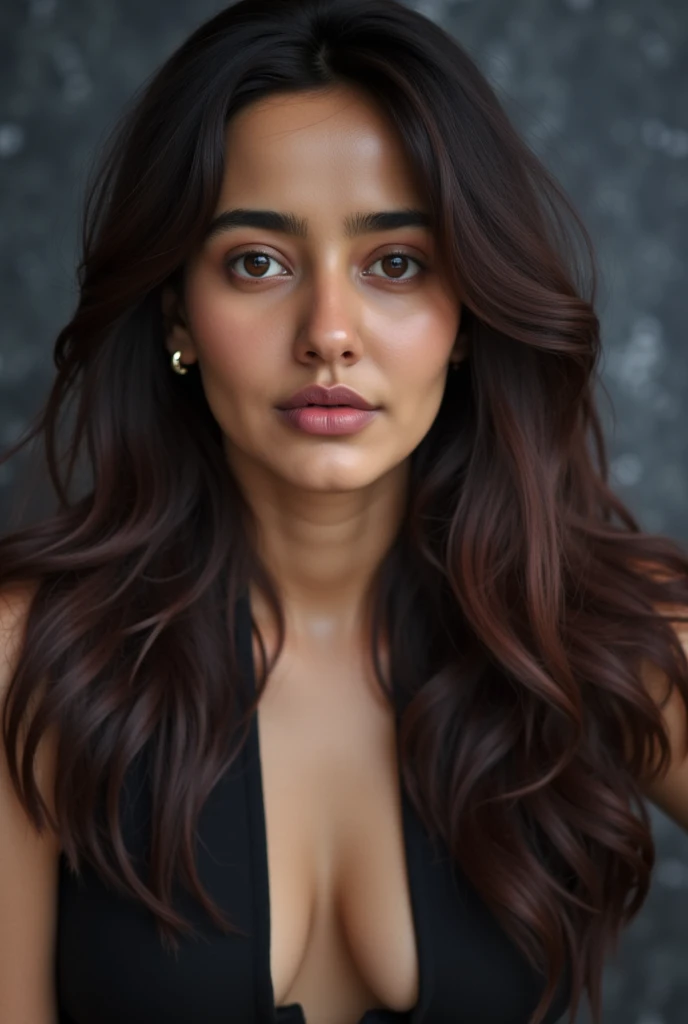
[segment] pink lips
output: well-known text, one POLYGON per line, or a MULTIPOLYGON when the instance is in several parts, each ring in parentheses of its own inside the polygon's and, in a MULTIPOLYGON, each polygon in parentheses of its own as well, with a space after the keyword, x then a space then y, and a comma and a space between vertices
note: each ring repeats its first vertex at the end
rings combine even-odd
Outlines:
POLYGON ((278 406, 279 414, 292 426, 307 433, 322 435, 342 435, 351 434, 359 431, 377 416, 378 408, 372 405, 357 392, 343 385, 338 385, 328 388, 318 385, 310 385, 297 392, 278 406))
POLYGON ((351 434, 359 431, 378 415, 378 409, 365 410, 341 406, 333 407, 311 406, 278 410, 280 415, 292 426, 306 433, 324 435, 342 435, 351 434))
POLYGON ((317 384, 311 384, 292 395, 278 407, 278 412, 292 426, 309 434, 352 434, 361 429, 377 416, 379 410, 357 392, 342 384, 327 388, 317 384))
POLYGON ((279 404, 278 409, 289 409, 311 405, 324 406, 328 407, 338 405, 363 410, 372 410, 376 407, 366 400, 356 391, 344 385, 339 384, 329 388, 314 384, 303 388, 284 401, 279 404))

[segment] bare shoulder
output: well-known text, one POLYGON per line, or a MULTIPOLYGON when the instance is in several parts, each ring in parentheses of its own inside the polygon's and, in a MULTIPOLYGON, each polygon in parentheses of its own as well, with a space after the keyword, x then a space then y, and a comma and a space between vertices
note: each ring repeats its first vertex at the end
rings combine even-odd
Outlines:
MULTIPOLYGON (((648 798, 688 832, 688 708, 678 689, 674 687, 669 696, 669 685, 665 674, 655 665, 645 661, 643 665, 641 680, 645 689, 660 709, 671 749, 670 763, 666 771, 651 782, 645 782, 642 788, 648 798)), ((680 620, 688 616, 688 607, 661 606, 659 610, 663 616, 667 618, 675 632, 688 659, 688 623, 680 620)))
POLYGON ((0 632, 7 641, 19 628, 23 628, 32 601, 38 588, 38 584, 32 580, 13 584, 0 590, 0 632))
MULTIPOLYGON (((9 776, 4 742, 0 741, 0 906, 0 1020, 30 1020, 40 1024, 54 1024, 56 1017, 53 971, 57 908, 58 869, 60 848, 57 835, 47 828, 41 835, 36 831, 19 801, 9 776)), ((26 621, 36 585, 23 583, 0 591, 0 711, 4 709, 7 691, 21 651, 26 621)), ((37 751, 34 767, 38 787, 49 808, 53 811, 51 797, 55 766, 55 738, 46 734, 37 751)))
POLYGON ((24 636, 28 617, 33 599, 39 584, 22 582, 0 589, 0 710, 4 707, 11 681, 15 671, 24 642, 24 636))
MULTIPOLYGON (((22 650, 27 619, 38 585, 34 582, 25 582, 0 591, 0 710, 4 710, 8 690, 22 650)), ((36 780, 41 794, 52 812, 54 812, 52 797, 56 751, 56 731, 47 730, 38 746, 34 766, 36 780)), ((7 768, 4 744, 0 741, 3 757, 3 771, 6 775, 7 768)), ((31 704, 32 706, 40 695, 42 688, 39 684, 31 704)))

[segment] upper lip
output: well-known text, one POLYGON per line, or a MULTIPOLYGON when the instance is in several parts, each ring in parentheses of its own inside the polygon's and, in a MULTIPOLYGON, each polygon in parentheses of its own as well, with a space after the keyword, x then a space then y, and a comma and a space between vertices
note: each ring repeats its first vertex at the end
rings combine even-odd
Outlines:
POLYGON ((368 402, 357 392, 346 386, 340 384, 329 388, 318 385, 310 385, 298 391, 288 399, 281 403, 277 408, 288 409, 306 406, 310 404, 327 406, 342 405, 365 410, 371 410, 377 408, 368 402))

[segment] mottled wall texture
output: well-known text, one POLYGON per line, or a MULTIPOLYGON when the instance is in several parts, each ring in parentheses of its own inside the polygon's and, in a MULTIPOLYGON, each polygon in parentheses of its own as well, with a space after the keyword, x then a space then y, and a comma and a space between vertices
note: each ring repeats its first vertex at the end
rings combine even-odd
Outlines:
MULTIPOLYGON (((594 238, 602 274, 599 308, 605 346, 601 400, 615 486, 646 528, 688 541, 688 365, 686 344, 688 247, 688 0, 416 0, 416 6, 448 29, 468 49, 494 85, 517 127, 569 192, 594 238)), ((36 409, 52 378, 51 345, 74 306, 77 216, 87 168, 122 105, 188 32, 222 6, 214 0, 68 0, 2 0, 0 7, 0 291, 2 310, 0 337, 0 444, 14 440, 36 409)), ((688 1019, 688 836, 652 807, 659 856, 652 893, 605 972, 604 1024, 684 1024, 688 1019)), ((5 516, 18 476, 15 461, 0 468, 0 514, 5 516)))

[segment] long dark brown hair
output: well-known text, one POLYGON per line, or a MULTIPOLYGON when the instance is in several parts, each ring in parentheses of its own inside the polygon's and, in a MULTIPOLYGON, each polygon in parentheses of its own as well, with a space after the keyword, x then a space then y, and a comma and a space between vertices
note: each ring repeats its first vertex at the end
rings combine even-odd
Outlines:
MULTIPOLYGON (((603 959, 647 896, 655 851, 641 783, 648 750, 660 750, 655 772, 665 769, 670 752, 662 717, 640 674, 646 661, 660 667, 688 705, 688 665, 675 630, 662 609, 688 607, 688 554, 671 538, 646 534, 610 487, 604 441, 593 397, 600 349, 595 258, 589 236, 564 192, 517 134, 484 76, 455 40, 430 20, 395 0, 240 0, 201 26, 141 88, 112 132, 89 184, 84 210, 77 310, 54 342, 56 377, 43 407, 3 462, 30 442, 42 441, 55 505, 32 523, 15 523, 0 541, 0 587, 35 580, 22 648, 2 720, 13 784, 37 830, 51 820, 73 872, 84 861, 149 908, 168 947, 191 927, 170 903, 173 876, 192 889, 220 929, 235 930, 202 889, 194 865, 193 838, 200 807, 244 742, 255 705, 240 704, 233 610, 251 580, 266 594, 285 633, 278 592, 256 553, 254 519, 230 469, 195 365, 184 378, 171 372, 159 299, 166 282, 183 289, 184 268, 212 219, 224 174, 226 122, 246 105, 269 95, 350 83, 366 90, 397 129, 431 214, 442 265, 462 302, 470 355, 449 378, 437 419, 413 453, 406 515, 371 589, 371 641, 379 682, 387 693, 377 640, 386 629, 393 675, 404 698, 399 730, 402 775, 413 805, 533 964, 548 968, 548 986, 531 1021, 542 1021, 567 960, 573 964, 572 1020, 585 987, 598 1021, 603 959), (117 801, 127 767, 147 742, 154 744, 149 878, 139 879, 122 844, 117 801), (53 818, 37 788, 31 763, 41 736, 49 727, 59 732, 53 818), (103 828, 95 812, 101 799, 106 810, 103 828)), ((261 637, 259 697, 270 669, 261 637)))

